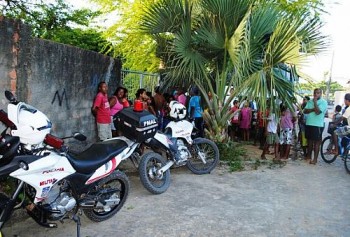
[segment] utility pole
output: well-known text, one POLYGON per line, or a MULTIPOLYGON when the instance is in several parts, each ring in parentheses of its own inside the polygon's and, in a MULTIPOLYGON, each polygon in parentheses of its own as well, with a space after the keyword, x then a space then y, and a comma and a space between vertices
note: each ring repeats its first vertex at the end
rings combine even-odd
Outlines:
POLYGON ((326 94, 326 98, 327 102, 329 101, 330 85, 331 85, 332 75, 333 64, 334 58, 334 52, 333 50, 331 64, 329 75, 327 86, 326 94))

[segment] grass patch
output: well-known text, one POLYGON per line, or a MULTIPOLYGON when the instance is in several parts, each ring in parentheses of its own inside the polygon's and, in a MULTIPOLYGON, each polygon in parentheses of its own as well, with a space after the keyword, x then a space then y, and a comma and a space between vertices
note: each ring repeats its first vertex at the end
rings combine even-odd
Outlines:
POLYGON ((231 141, 230 141, 226 143, 217 143, 220 153, 220 160, 226 162, 229 166, 229 170, 232 172, 240 171, 244 170, 244 162, 246 159, 247 152, 246 149, 239 144, 235 144, 231 141))
POLYGON ((135 207, 131 205, 126 208, 128 210, 133 210, 135 207))
POLYGON ((0 180, 0 192, 8 194, 10 194, 14 191, 16 187, 13 179, 11 178, 5 178, 0 180))

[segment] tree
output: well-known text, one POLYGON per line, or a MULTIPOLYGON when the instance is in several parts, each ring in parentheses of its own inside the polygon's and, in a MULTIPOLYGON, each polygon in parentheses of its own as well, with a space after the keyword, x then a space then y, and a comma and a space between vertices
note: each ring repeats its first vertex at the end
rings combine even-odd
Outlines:
POLYGON ((212 139, 221 142, 227 140, 227 121, 233 116, 229 111, 230 102, 237 96, 247 96, 251 99, 256 99, 263 111, 268 105, 272 111, 279 114, 279 108, 273 98, 277 97, 291 108, 295 98, 293 81, 297 77, 296 68, 307 56, 320 52, 325 46, 325 39, 320 33, 321 23, 308 13, 294 13, 281 8, 267 0, 256 1, 252 0, 200 0, 196 1, 182 0, 160 0, 145 9, 145 15, 141 24, 141 29, 146 33, 152 36, 162 53, 161 57, 165 64, 167 72, 168 85, 171 82, 188 85, 194 82, 199 87, 210 112, 204 112, 204 118, 208 127, 207 134, 212 139), (235 88, 234 92, 227 98, 228 91, 231 86, 235 88), (213 99, 209 101, 207 90, 213 95, 213 99), (266 98, 271 98, 268 104, 266 98))
MULTIPOLYGON (((320 88, 323 92, 324 93, 327 91, 328 81, 324 80, 323 81, 311 83, 300 83, 299 86, 300 90, 306 95, 312 96, 313 90, 316 88, 320 88), (309 93, 304 93, 307 91, 309 91, 309 93)), ((334 93, 337 91, 344 91, 344 87, 337 82, 335 81, 331 81, 330 86, 330 92, 329 90, 330 95, 330 99, 334 99, 334 93)))
POLYGON ((122 0, 117 1, 109 0, 95 0, 94 2, 102 7, 102 11, 106 14, 110 15, 117 19, 117 22, 107 29, 104 33, 105 38, 109 39, 113 44, 113 48, 110 48, 113 54, 113 55, 122 57, 124 67, 129 68, 133 70, 153 72, 158 72, 160 63, 160 60, 157 56, 157 46, 152 37, 141 32, 139 28, 142 19, 143 9, 156 1, 154 0, 144 0, 142 1, 138 0, 134 1, 122 0))
MULTIPOLYGON (((162 47, 159 46, 160 42, 156 43, 150 36, 140 32, 138 27, 141 22, 144 9, 151 4, 158 2, 160 0, 136 0, 132 1, 128 0, 90 0, 93 2, 101 6, 101 10, 105 13, 110 15, 118 20, 105 33, 106 38, 113 42, 114 48, 112 50, 115 55, 123 55, 123 65, 128 68, 135 70, 154 72, 158 72, 162 63, 162 47)), ((279 7, 287 11, 296 13, 307 12, 314 16, 318 16, 325 11, 323 11, 324 5, 322 0, 295 0, 291 1, 281 0, 271 0, 279 7)), ((162 44, 166 44, 165 40, 162 44)))
POLYGON ((3 15, 7 17, 20 19, 27 24, 31 26, 33 36, 79 47, 84 49, 91 50, 103 53, 107 51, 106 47, 109 43, 97 29, 81 29, 82 27, 87 28, 89 24, 93 19, 102 13, 98 11, 93 11, 86 9, 73 10, 71 6, 67 4, 64 0, 58 0, 47 4, 45 1, 28 0, 22 1, 8 0, 1 2, 0 9, 3 15))

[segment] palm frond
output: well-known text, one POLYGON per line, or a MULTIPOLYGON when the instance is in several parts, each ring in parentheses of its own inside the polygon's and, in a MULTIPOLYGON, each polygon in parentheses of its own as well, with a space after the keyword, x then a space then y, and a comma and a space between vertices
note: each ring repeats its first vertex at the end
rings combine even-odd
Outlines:
POLYGON ((167 32, 171 33, 178 32, 181 28, 183 23, 186 19, 190 18, 190 14, 187 10, 186 5, 189 1, 175 0, 169 1, 165 0, 161 0, 150 6, 145 9, 144 16, 140 25, 140 29, 144 32, 150 34, 158 34, 167 32))

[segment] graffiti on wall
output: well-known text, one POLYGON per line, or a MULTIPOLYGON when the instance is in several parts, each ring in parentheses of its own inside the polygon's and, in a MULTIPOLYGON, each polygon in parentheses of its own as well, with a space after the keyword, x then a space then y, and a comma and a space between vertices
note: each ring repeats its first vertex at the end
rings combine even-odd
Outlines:
POLYGON ((64 91, 60 94, 58 90, 55 93, 52 101, 51 104, 54 104, 55 100, 56 102, 56 98, 58 99, 58 103, 60 107, 62 106, 64 99, 65 101, 65 102, 67 109, 70 109, 69 106, 67 95, 65 89, 62 90, 64 91))

